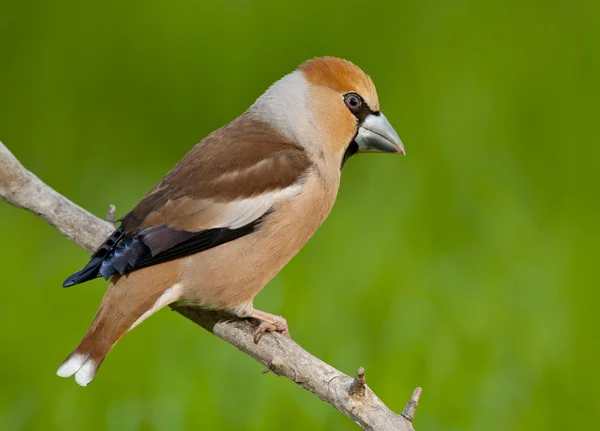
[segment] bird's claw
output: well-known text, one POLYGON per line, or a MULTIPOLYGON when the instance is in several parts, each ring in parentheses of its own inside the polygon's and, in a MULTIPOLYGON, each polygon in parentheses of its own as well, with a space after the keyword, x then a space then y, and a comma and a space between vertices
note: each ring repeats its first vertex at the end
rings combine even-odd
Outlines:
POLYGON ((286 319, 280 316, 274 316, 273 321, 268 321, 262 320, 255 331, 253 339, 255 344, 257 344, 265 333, 270 332, 277 332, 291 339, 286 319))

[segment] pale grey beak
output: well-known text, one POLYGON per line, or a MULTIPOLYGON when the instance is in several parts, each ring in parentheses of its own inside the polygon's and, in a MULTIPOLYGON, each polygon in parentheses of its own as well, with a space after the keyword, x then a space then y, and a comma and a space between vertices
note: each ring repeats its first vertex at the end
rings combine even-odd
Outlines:
POLYGON ((406 154, 404 147, 398 135, 386 118, 382 113, 376 114, 369 114, 359 128, 355 141, 358 145, 358 152, 374 152, 397 153, 406 154))

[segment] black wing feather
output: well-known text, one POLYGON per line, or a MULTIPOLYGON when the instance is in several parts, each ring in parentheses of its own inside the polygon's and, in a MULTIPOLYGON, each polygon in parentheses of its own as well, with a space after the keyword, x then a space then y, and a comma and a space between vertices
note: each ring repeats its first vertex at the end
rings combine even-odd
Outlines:
POLYGON ((122 240, 125 235, 124 229, 118 227, 94 253, 88 263, 83 269, 68 277, 63 284, 63 287, 69 287, 98 277, 98 271, 102 263, 113 251, 116 245, 122 240))
POLYGON ((139 269, 172 260, 192 254, 210 249, 249 234, 255 231, 257 223, 253 222, 240 228, 235 229, 219 228, 202 231, 176 246, 154 256, 150 253, 145 254, 131 269, 139 269))
POLYGON ((254 232, 266 214, 260 218, 242 227, 236 229, 220 228, 210 229, 199 232, 180 231, 161 225, 141 232, 133 237, 128 237, 122 228, 118 228, 98 249, 85 267, 65 280, 62 287, 69 287, 100 277, 108 278, 116 274, 122 275, 140 269, 210 249, 254 232), (170 244, 170 248, 164 249, 164 244, 170 244))

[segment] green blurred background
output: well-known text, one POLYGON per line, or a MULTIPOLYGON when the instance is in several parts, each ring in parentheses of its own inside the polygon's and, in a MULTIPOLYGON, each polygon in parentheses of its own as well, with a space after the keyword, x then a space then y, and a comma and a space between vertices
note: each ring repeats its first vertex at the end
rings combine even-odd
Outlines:
MULTIPOLYGON (((202 137, 240 114, 272 83, 309 57, 332 54, 353 60, 375 79, 382 108, 404 141, 409 157, 357 156, 345 165, 339 199, 330 217, 306 247, 256 299, 259 308, 287 317, 294 338, 309 351, 348 374, 364 365, 369 385, 394 411, 400 411, 416 385, 425 388, 415 425, 418 430, 538 430, 589 429, 599 425, 600 349, 598 342, 599 198, 599 3, 588 1, 400 1, 396 2, 306 1, 294 5, 250 0, 208 2, 108 1, 0 1, 0 138, 38 177, 95 214, 103 216, 112 202, 122 216, 202 137)), ((107 283, 100 280, 65 291, 60 286, 64 278, 85 264, 88 255, 33 215, 0 203, 0 261, 2 293, 0 304, 0 430, 352 430, 355 425, 323 402, 284 379, 259 373, 263 367, 227 344, 173 313, 163 310, 126 337, 109 356, 92 385, 85 389, 55 375, 56 368, 82 337, 94 314, 107 283)))

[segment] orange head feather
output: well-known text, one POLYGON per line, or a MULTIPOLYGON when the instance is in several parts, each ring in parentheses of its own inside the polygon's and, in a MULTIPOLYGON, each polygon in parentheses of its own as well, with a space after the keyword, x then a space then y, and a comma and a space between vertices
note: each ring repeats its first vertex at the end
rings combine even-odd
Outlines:
POLYGON ((366 74, 357 66, 351 62, 346 60, 334 57, 320 57, 306 61, 298 68, 304 75, 309 82, 314 85, 327 87, 341 94, 352 92, 359 94, 367 103, 369 107, 372 111, 379 111, 379 104, 375 86, 370 77, 366 74))

